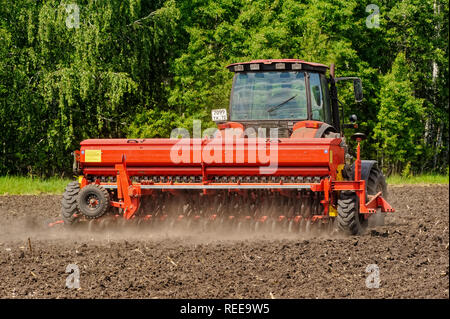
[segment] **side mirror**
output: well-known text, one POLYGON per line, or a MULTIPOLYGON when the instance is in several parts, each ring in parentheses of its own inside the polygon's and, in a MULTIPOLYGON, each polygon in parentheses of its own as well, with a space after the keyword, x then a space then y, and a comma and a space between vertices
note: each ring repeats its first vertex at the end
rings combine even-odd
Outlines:
POLYGON ((350 120, 351 124, 343 124, 343 127, 346 128, 358 128, 358 124, 356 124, 357 120, 357 116, 354 114, 353 114, 349 117, 349 122, 350 120))
POLYGON ((363 95, 362 82, 360 78, 356 77, 337 77, 336 79, 335 77, 335 82, 346 80, 353 80, 354 93, 356 102, 361 102, 363 99, 363 95))
POLYGON ((354 91, 355 99, 356 102, 362 102, 363 98, 363 94, 362 83, 361 79, 357 78, 359 79, 354 79, 353 82, 354 91))
POLYGON ((227 110, 225 109, 215 109, 211 111, 212 117, 212 121, 215 122, 222 122, 227 121, 227 110))

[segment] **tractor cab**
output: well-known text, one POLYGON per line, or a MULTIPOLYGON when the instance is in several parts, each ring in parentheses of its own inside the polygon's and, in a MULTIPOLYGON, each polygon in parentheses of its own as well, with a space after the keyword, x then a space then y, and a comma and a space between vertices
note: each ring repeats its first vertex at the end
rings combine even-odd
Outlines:
MULTIPOLYGON (((307 62, 295 59, 284 59, 282 60, 256 60, 249 62, 231 64, 226 68, 235 73, 231 93, 229 111, 229 119, 225 109, 211 111, 214 119, 219 125, 227 121, 241 124, 244 130, 250 127, 257 131, 262 128, 267 130, 271 128, 278 128, 278 137, 291 137, 295 127, 313 126, 317 129, 325 123, 326 129, 323 134, 327 132, 339 133, 341 128, 338 109, 334 73, 327 79, 326 72, 328 67, 322 64, 307 62)), ((360 79, 352 78, 356 81, 360 79)), ((266 131, 266 136, 270 133, 266 131)))

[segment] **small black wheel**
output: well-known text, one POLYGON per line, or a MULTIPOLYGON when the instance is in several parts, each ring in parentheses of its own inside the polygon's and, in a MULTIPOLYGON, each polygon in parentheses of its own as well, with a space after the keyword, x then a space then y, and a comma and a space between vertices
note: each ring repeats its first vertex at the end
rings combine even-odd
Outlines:
POLYGON ((340 197, 338 201, 338 214, 336 218, 336 223, 339 230, 347 234, 352 235, 358 235, 362 234, 367 226, 367 219, 364 218, 364 215, 359 213, 359 199, 355 192, 349 191, 343 191, 340 193, 340 197))
POLYGON ((95 184, 89 184, 80 190, 77 201, 79 211, 88 218, 97 218, 102 216, 107 210, 109 206, 110 201, 110 197, 108 192, 104 188, 99 185, 95 184))
POLYGON ((61 211, 61 215, 65 225, 71 225, 75 223, 80 213, 77 204, 77 200, 80 190, 79 184, 76 180, 68 184, 66 188, 61 201, 62 205, 61 211))

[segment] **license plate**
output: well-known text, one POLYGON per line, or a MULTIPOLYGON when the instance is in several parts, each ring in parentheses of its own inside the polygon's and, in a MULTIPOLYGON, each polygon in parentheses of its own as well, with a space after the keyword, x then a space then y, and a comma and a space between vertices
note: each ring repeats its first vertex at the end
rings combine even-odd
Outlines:
POLYGON ((216 122, 217 121, 226 121, 227 119, 227 110, 225 109, 214 109, 216 110, 212 110, 212 120, 216 122))

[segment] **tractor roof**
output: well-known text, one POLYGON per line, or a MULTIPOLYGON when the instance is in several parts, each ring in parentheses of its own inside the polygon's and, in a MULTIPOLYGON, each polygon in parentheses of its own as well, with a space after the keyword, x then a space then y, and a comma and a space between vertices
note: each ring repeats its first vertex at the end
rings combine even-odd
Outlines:
POLYGON ((328 68, 328 66, 322 64, 311 62, 304 61, 299 59, 271 59, 267 60, 254 60, 247 62, 232 63, 226 67, 232 72, 255 71, 272 71, 295 70, 295 71, 302 70, 307 70, 320 72, 325 73, 328 68))

